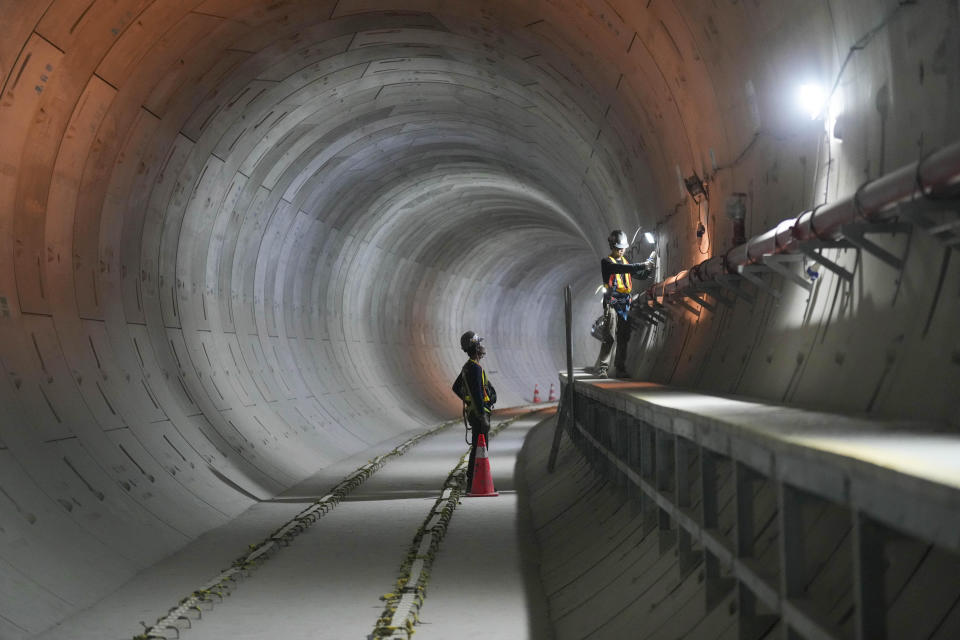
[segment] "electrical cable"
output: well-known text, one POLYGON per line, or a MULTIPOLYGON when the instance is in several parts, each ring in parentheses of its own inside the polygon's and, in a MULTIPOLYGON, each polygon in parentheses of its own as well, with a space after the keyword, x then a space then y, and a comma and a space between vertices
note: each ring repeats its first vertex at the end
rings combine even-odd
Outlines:
POLYGON ((385 465, 390 458, 402 455, 421 440, 451 426, 457 421, 449 421, 410 438, 385 454, 374 458, 347 476, 325 495, 278 528, 266 538, 258 543, 248 545, 248 550, 232 562, 231 566, 182 599, 152 625, 141 624, 144 628, 143 633, 133 636, 133 640, 166 640, 168 631, 180 637, 180 624, 185 623, 189 629, 192 625, 190 612, 195 611, 198 620, 202 614, 201 603, 213 604, 213 595, 222 602, 224 595, 230 595, 237 580, 248 575, 250 571, 260 565, 274 552, 282 546, 288 546, 290 542, 334 508, 354 489, 358 487, 385 465))
POLYGON ((731 169, 738 165, 760 138, 763 135, 769 133, 763 129, 758 129, 753 135, 751 139, 732 162, 716 167, 705 179, 710 181, 721 171, 731 169))
MULTIPOLYGON (((443 484, 442 491, 414 536, 408 551, 401 564, 400 576, 395 583, 395 590, 380 597, 386 604, 369 637, 375 640, 397 639, 408 640, 414 633, 414 627, 419 621, 419 614, 426 598, 426 588, 430 578, 432 565, 461 498, 466 492, 466 465, 470 453, 468 449, 449 473, 443 484)), ((517 421, 537 413, 539 408, 502 421, 488 433, 488 439, 492 439, 502 431, 517 421)))
POLYGON ((834 82, 825 102, 829 104, 838 87, 846 68, 856 51, 863 50, 875 36, 898 14, 900 10, 906 6, 911 6, 917 4, 916 0, 900 0, 896 7, 889 12, 878 24, 860 38, 850 47, 844 60, 837 74, 834 82))
POLYGON ((817 239, 823 241, 831 239, 829 238, 824 238, 821 234, 819 230, 815 227, 814 223, 817 212, 820 208, 827 203, 820 203, 813 208, 810 212, 810 217, 808 225, 810 230, 814 235, 817 239))
MULTIPOLYGON (((855 53, 865 48, 869 43, 882 29, 886 27, 893 18, 903 7, 916 4, 916 0, 901 0, 894 9, 887 14, 884 19, 859 39, 849 48, 846 56, 835 78, 830 91, 824 103, 829 105, 841 81, 846 68, 855 53)), ((830 132, 824 131, 828 141, 827 148, 827 160, 823 203, 827 203, 829 196, 829 182, 832 165, 832 147, 829 143, 830 132)), ((815 182, 818 176, 820 159, 819 144, 822 144, 823 137, 818 145, 817 167, 814 177, 815 182)))
MULTIPOLYGON (((869 43, 896 15, 902 8, 917 4, 916 0, 902 0, 879 23, 860 38, 849 48, 846 56, 835 78, 825 103, 829 104, 841 81, 846 68, 855 53, 865 48, 869 43)), ((721 171, 731 169, 737 166, 749 152, 763 135, 773 135, 768 130, 760 129, 755 132, 750 140, 740 152, 733 161, 717 167, 705 180, 712 180, 721 171)), ((828 156, 827 173, 827 183, 826 192, 829 188, 829 177, 832 161, 828 156)), ((778 136, 773 136, 779 141, 785 138, 778 136)), ((814 180, 819 172, 819 166, 815 173, 814 180)), ((828 144, 828 154, 832 154, 828 144)))
MULTIPOLYGON (((698 225, 703 225, 704 231, 703 235, 707 236, 711 235, 706 232, 706 225, 703 218, 701 203, 704 198, 707 202, 707 216, 709 220, 709 198, 705 196, 705 197, 697 201, 698 209, 698 225)), ((709 255, 710 249, 710 243, 713 241, 708 237, 708 247, 707 251, 703 251, 703 239, 701 236, 698 240, 698 250, 701 255, 709 255)))
POLYGON ((856 215, 865 222, 869 222, 869 220, 860 201, 860 196, 864 188, 872 183, 868 181, 861 184, 856 190, 852 198, 852 202, 856 215))
POLYGON ((924 184, 922 174, 922 168, 925 161, 937 151, 935 150, 921 155, 916 165, 914 180, 917 192, 918 190, 921 198, 930 201, 936 201, 953 200, 957 198, 956 193, 936 193, 926 185, 924 184))

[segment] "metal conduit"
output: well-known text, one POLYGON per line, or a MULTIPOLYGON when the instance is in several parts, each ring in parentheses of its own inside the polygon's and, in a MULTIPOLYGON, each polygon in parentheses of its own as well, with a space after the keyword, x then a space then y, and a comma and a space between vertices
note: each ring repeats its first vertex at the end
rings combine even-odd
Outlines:
POLYGON ((878 222, 896 215, 896 204, 912 198, 934 197, 960 183, 960 141, 941 149, 915 163, 910 164, 863 185, 851 196, 818 207, 782 221, 766 232, 750 238, 743 244, 731 248, 726 254, 712 257, 687 270, 682 271, 647 288, 648 299, 665 298, 722 275, 737 272, 737 268, 759 262, 767 255, 797 252, 803 242, 814 240, 839 240, 842 236, 841 229, 843 225, 859 221, 878 222))

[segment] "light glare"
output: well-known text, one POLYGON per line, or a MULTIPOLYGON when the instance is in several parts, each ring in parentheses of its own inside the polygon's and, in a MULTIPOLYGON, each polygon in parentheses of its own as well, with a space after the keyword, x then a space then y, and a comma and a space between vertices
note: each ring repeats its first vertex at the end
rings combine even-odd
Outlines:
POLYGON ((830 99, 827 111, 827 115, 825 124, 827 132, 830 134, 832 140, 836 142, 842 142, 844 135, 845 135, 842 118, 844 110, 844 99, 842 89, 838 88, 830 99))
POLYGON ((647 243, 651 244, 655 244, 655 239, 652 233, 650 232, 644 232, 644 237, 647 243))
POLYGON ((822 112, 826 98, 826 94, 824 90, 820 85, 814 84, 802 84, 798 90, 798 99, 800 108, 813 120, 817 118, 822 112))

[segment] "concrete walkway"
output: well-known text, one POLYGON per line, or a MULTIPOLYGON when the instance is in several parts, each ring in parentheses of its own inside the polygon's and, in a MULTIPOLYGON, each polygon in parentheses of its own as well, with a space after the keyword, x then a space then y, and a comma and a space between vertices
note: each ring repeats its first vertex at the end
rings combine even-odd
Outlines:
MULTIPOLYGON (((401 562, 415 534, 441 490, 442 483, 466 449, 462 428, 455 426, 416 445, 403 456, 394 458, 321 520, 257 568, 225 599, 180 635, 186 640, 254 639, 282 637, 286 640, 367 638, 384 606, 379 597, 393 588, 401 562)), ((536 554, 528 545, 534 536, 523 528, 513 477, 514 458, 526 433, 541 418, 525 418, 501 433, 491 445, 492 467, 501 498, 465 500, 456 511, 435 563, 417 636, 427 638, 473 637, 550 638, 544 601, 535 569, 524 564, 522 550, 536 554)), ((414 434, 410 432, 326 469, 275 499, 254 506, 229 524, 205 534, 179 552, 148 569, 112 595, 41 636, 41 640, 127 640, 141 631, 140 619, 149 624, 240 555, 247 546, 263 538, 373 456, 385 453, 414 434)))
POLYGON ((516 468, 516 459, 527 433, 547 416, 540 413, 519 420, 498 435, 491 444, 489 453, 494 484, 501 496, 494 498, 464 498, 455 512, 434 564, 425 602, 416 631, 416 640, 483 639, 493 638, 542 640, 553 637, 548 618, 546 601, 540 582, 535 541, 525 501, 526 491, 518 493, 516 468))

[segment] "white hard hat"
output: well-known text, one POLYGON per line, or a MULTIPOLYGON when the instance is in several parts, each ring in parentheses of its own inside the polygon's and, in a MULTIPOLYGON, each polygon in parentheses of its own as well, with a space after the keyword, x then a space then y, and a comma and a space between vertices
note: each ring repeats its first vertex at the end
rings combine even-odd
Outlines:
POLYGON ((629 245, 626 234, 621 230, 617 229, 612 231, 608 237, 608 243, 611 249, 626 249, 629 245))

